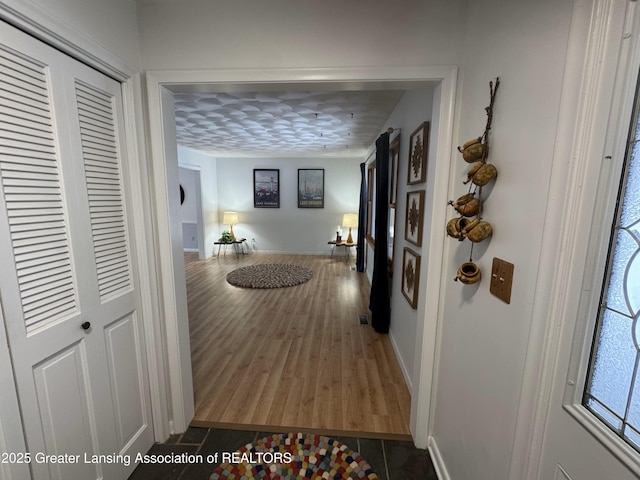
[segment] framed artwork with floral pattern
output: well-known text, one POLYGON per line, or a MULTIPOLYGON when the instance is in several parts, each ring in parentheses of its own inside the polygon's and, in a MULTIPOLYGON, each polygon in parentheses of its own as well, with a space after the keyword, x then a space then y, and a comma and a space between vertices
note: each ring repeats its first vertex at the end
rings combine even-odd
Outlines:
POLYGON ((421 191, 407 192, 406 201, 405 240, 419 247, 423 246, 422 245, 424 210, 425 190, 419 190, 421 191))
POLYGON ((428 142, 429 130, 429 122, 424 122, 410 135, 409 150, 409 158, 408 179, 407 181, 408 185, 422 183, 426 181, 427 167, 428 142))
POLYGON ((405 297, 413 309, 417 308, 419 289, 420 263, 421 256, 410 249, 405 247, 403 253, 402 284, 402 292, 405 297))

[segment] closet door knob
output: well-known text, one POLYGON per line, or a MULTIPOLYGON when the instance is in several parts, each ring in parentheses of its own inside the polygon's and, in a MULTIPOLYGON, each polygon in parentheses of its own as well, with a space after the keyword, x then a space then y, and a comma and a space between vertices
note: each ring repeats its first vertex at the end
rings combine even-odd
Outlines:
POLYGON ((82 329, 87 330, 91 327, 90 321, 89 323, 88 321, 81 324, 82 329))

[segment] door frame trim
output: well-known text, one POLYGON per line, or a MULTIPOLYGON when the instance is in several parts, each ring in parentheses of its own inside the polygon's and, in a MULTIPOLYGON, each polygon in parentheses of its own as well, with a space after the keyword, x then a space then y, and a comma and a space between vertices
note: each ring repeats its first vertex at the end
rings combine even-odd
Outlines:
POLYGON ((613 0, 577 0, 573 7, 559 117, 546 214, 542 247, 527 352, 509 475, 510 479, 537 480, 542 470, 543 452, 549 414, 555 386, 559 378, 566 378, 569 353, 561 349, 562 338, 567 335, 573 338, 574 328, 579 328, 577 321, 583 275, 587 260, 586 252, 592 218, 594 195, 586 192, 595 192, 594 164, 600 166, 605 150, 605 138, 619 50, 610 34, 619 24, 628 2, 617 2, 613 0))
POLYGON ((33 4, 28 4, 19 0, 0 0, 0 19, 19 28, 49 45, 119 81, 124 83, 137 73, 139 69, 124 62, 121 58, 117 57, 94 41, 51 14, 33 4))
MULTIPOLYGON (((175 143, 175 132, 165 129, 167 105, 163 106, 163 94, 194 88, 233 88, 238 85, 258 88, 304 84, 309 88, 329 85, 399 84, 432 84, 440 95, 437 100, 440 106, 435 175, 436 175, 432 218, 435 225, 446 223, 448 193, 452 185, 451 172, 458 68, 454 66, 425 66, 419 67, 325 68, 290 69, 234 69, 175 71, 146 71, 150 149, 154 183, 157 227, 158 258, 166 259, 162 269, 161 289, 164 302, 164 315, 170 384, 171 389, 173 429, 177 432, 184 431, 193 415, 190 353, 188 348, 189 334, 187 319, 186 295, 179 284, 184 273, 184 258, 178 254, 182 249, 172 238, 171 197, 173 191, 168 187, 167 155, 174 156, 171 142, 175 143)), ((433 229, 428 260, 429 268, 426 291, 429 297, 424 312, 419 312, 416 350, 421 359, 414 372, 414 389, 411 405, 410 429, 417 447, 426 448, 432 428, 437 362, 442 321, 443 262, 446 245, 444 238, 437 229, 433 229)))

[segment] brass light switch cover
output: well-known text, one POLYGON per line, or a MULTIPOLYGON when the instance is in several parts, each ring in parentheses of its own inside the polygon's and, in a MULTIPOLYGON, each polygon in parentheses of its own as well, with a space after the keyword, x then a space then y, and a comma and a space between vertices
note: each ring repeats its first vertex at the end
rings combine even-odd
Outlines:
POLYGON ((508 304, 510 304, 514 267, 514 264, 498 258, 494 258, 493 260, 490 284, 490 292, 508 304))

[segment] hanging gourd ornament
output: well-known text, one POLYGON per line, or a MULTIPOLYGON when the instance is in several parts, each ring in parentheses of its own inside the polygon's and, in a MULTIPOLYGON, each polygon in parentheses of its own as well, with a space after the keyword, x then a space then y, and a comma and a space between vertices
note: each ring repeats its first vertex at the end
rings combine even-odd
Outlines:
POLYGON ((457 271, 457 275, 454 280, 459 281, 464 284, 473 284, 479 282, 481 278, 481 272, 477 264, 470 262, 466 262, 461 264, 457 271))
POLYGON ((464 160, 469 163, 473 163, 477 161, 480 161, 486 158, 487 149, 487 145, 481 142, 482 137, 479 137, 468 141, 464 144, 462 148, 458 147, 458 149, 462 154, 464 160))
POLYGON ((465 234, 464 229, 470 222, 469 218, 461 217, 451 219, 447 224, 446 229, 448 235, 453 238, 457 239, 461 241, 464 240, 465 234))
POLYGON ((457 212, 466 217, 470 217, 474 216, 478 214, 480 210, 480 203, 479 199, 475 198, 474 193, 468 193, 460 197, 454 202, 450 200, 449 204, 452 205, 457 212))
POLYGON ((467 174, 467 181, 463 182, 464 185, 470 182, 478 186, 484 186, 497 176, 497 170, 494 165, 478 161, 470 169, 467 174))
POLYGON ((463 228, 463 233, 466 238, 475 243, 481 242, 487 238, 492 235, 492 228, 489 222, 479 220, 475 219, 467 224, 463 228))

